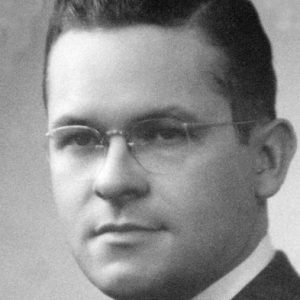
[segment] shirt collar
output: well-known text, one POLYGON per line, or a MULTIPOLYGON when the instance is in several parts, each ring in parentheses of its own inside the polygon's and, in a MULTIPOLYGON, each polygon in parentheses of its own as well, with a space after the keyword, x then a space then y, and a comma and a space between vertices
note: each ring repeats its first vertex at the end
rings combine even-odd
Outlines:
POLYGON ((200 294, 191 300, 230 300, 235 296, 267 266, 272 259, 274 255, 275 251, 271 243, 270 238, 267 234, 260 242, 257 247, 247 259, 230 272, 214 283, 206 289, 200 294))

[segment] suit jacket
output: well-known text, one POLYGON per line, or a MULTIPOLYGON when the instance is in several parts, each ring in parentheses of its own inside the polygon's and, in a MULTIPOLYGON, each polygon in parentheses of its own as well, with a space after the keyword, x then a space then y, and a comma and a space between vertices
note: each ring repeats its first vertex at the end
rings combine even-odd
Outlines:
POLYGON ((268 266, 253 279, 239 294, 235 296, 232 300, 300 300, 300 277, 294 270, 290 264, 287 258, 283 252, 277 251, 274 257, 268 266))

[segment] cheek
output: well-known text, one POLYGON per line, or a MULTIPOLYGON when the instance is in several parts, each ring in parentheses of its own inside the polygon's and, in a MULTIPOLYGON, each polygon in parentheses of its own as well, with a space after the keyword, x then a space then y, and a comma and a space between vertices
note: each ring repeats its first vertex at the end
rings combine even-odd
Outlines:
POLYGON ((77 170, 77 172, 71 169, 66 165, 60 161, 53 159, 50 163, 53 194, 54 200, 60 217, 64 224, 65 225, 72 228, 75 224, 75 222, 79 219, 79 215, 84 205, 88 200, 90 196, 91 190, 91 181, 88 177, 87 173, 82 172, 79 174, 77 170))
MULTIPOLYGON (((227 207, 227 210, 236 208, 242 205, 246 206, 252 203, 252 199, 254 194, 252 188, 253 187, 251 175, 251 164, 247 157, 238 153, 223 155, 212 160, 214 161, 209 161, 203 166, 201 171, 196 174, 194 178, 201 178, 201 190, 204 198, 208 200, 211 205, 217 204, 217 207, 227 207)), ((197 180, 193 181, 196 185, 197 180)))
POLYGON ((250 161, 236 153, 234 155, 225 153, 218 155, 211 155, 210 159, 194 160, 179 174, 166 182, 161 186, 163 203, 161 210, 164 214, 174 238, 173 257, 184 260, 190 257, 191 268, 196 264, 198 269, 221 268, 224 263, 232 259, 232 253, 236 253, 236 249, 242 249, 248 238, 257 208, 254 199, 251 182, 250 161))
POLYGON ((72 175, 71 172, 60 172, 53 170, 52 175, 53 195, 57 211, 62 227, 66 241, 75 257, 80 257, 85 251, 82 247, 82 239, 84 234, 83 225, 86 221, 85 212, 86 202, 87 204, 90 192, 90 184, 88 180, 82 177, 72 175))
POLYGON ((227 226, 239 226, 255 211, 254 194, 251 175, 251 163, 245 154, 236 153, 222 153, 216 154, 200 159, 191 159, 184 170, 165 183, 162 188, 165 201, 165 208, 169 216, 175 223, 181 222, 196 231, 202 232, 204 228, 211 232, 215 231, 217 226, 221 230, 227 226))

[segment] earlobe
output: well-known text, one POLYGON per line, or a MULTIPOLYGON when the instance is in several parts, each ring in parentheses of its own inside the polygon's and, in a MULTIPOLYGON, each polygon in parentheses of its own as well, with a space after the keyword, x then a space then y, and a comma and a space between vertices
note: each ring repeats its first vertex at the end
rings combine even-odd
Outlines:
POLYGON ((287 120, 281 119, 277 119, 259 128, 257 136, 256 159, 255 174, 257 179, 256 182, 256 195, 258 199, 266 199, 274 195, 280 188, 285 179, 290 162, 296 150, 296 137, 292 125, 287 120))

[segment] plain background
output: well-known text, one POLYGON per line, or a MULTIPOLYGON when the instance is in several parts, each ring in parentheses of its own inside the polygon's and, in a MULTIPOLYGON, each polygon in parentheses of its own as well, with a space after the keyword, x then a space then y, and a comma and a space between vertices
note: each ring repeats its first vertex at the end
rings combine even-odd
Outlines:
MULTIPOLYGON (((0 0, 0 156, 0 299, 17 300, 55 300, 106 299, 85 278, 78 269, 69 253, 63 238, 63 232, 57 217, 51 194, 49 174, 44 147, 45 142, 46 118, 42 103, 41 88, 42 61, 47 18, 52 4, 52 0, 0 0)), ((299 137, 300 133, 300 0, 254 0, 273 45, 275 61, 279 82, 278 105, 279 116, 287 118, 292 121, 299 137)), ((285 250, 296 267, 300 272, 300 155, 298 150, 286 181, 280 192, 269 201, 271 226, 270 231, 274 245, 285 250)))

